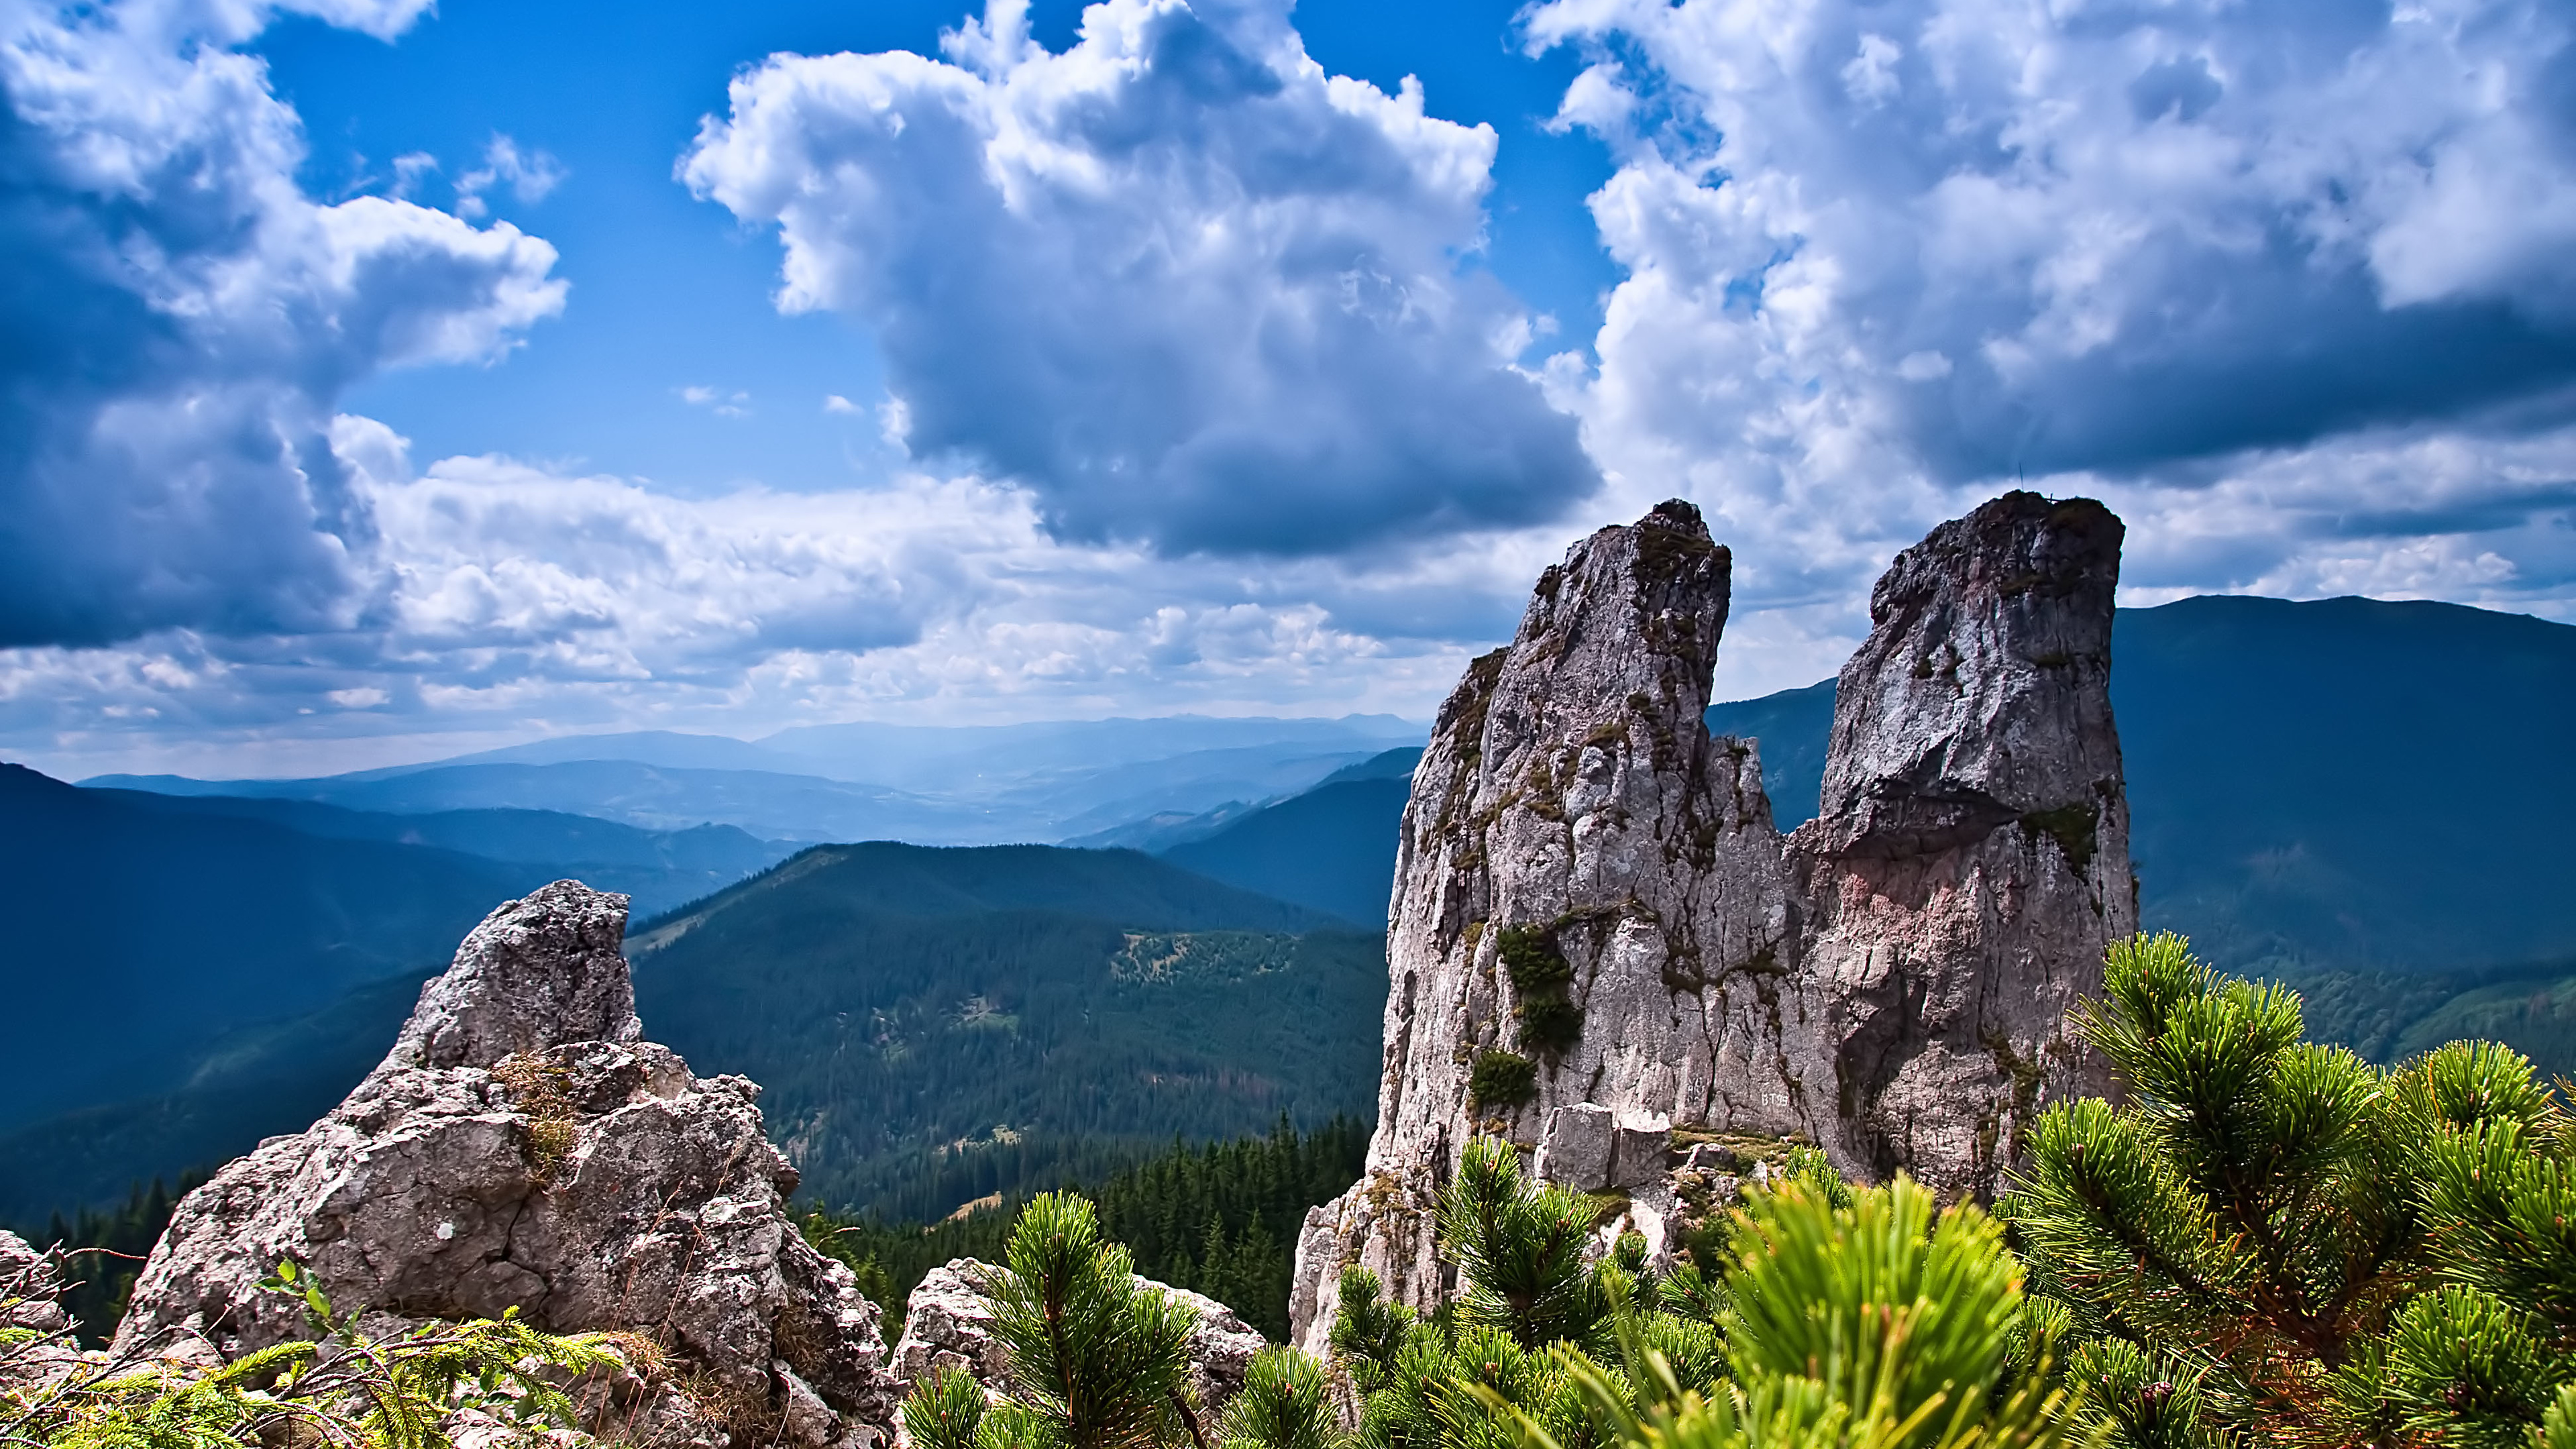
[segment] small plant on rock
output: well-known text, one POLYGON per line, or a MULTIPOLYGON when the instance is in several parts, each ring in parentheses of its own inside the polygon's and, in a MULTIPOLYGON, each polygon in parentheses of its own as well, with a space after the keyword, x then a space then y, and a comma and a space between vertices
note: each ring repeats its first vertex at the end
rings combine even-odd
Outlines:
POLYGON ((995 1315, 992 1333, 1009 1352, 1012 1399, 1017 1412, 1000 1411, 983 1419, 978 1433, 1007 1445, 1050 1445, 1068 1449, 1153 1449, 1182 1437, 1204 1438, 1186 1385, 1187 1343, 1194 1319, 1186 1307, 1137 1282, 1128 1249, 1102 1239, 1093 1204, 1074 1194, 1055 1193, 1034 1198, 1014 1226, 1005 1261, 983 1287, 995 1315))
POLYGON ((1469 1098, 1474 1105, 1485 1108, 1521 1106, 1536 1099, 1536 1064, 1526 1057, 1507 1050, 1489 1048, 1477 1052, 1470 1071, 1469 1098))
MULTIPOLYGON (((426 1324, 378 1339, 359 1331, 354 1313, 336 1321, 322 1289, 289 1259, 262 1286, 303 1300, 314 1325, 314 1338, 277 1344, 213 1369, 182 1365, 136 1353, 72 1366, 0 1392, 0 1443, 42 1445, 57 1449, 225 1449, 237 1445, 311 1445, 350 1449, 450 1449, 452 1424, 468 1414, 530 1433, 575 1426, 576 1408, 557 1380, 623 1369, 650 1374, 661 1366, 657 1347, 631 1334, 552 1335, 536 1330, 510 1311, 497 1320, 426 1324)), ((18 1330, 0 1331, 0 1369, 31 1341, 18 1330)))

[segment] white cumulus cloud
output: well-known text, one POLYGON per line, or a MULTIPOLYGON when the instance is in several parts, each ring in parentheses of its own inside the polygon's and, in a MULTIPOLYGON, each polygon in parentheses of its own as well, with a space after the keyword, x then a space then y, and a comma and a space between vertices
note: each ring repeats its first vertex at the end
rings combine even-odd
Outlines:
POLYGON ((1051 527, 1068 538, 1144 540, 1164 552, 1322 553, 1374 538, 1549 519, 1598 483, 1573 426, 1509 360, 1530 324, 1507 292, 1459 259, 1480 247, 1496 134, 1427 116, 1418 86, 1392 96, 1312 62, 1278 0, 1113 0, 1086 10, 1079 44, 1052 54, 1031 40, 1017 0, 995 0, 986 17, 947 37, 945 62, 907 53, 776 56, 733 82, 730 115, 706 121, 681 175, 746 221, 776 225, 786 250, 780 306, 845 312, 873 330, 914 456, 954 455, 1033 490, 1051 527))

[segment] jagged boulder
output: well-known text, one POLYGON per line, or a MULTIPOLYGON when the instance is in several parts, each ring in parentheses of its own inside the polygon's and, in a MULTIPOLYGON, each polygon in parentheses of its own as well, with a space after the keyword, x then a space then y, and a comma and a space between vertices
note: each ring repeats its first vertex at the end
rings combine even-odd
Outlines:
POLYGON ((596 1387, 592 1408, 641 1443, 867 1445, 887 1438, 895 1401, 875 1309, 847 1269, 806 1245, 785 1208, 797 1174, 765 1137, 754 1084, 740 1077, 696 1078, 671 1050, 643 1039, 622 948, 627 899, 563 880, 497 909, 466 938, 448 972, 427 986, 389 1056, 342 1103, 304 1134, 270 1140, 185 1197, 138 1280, 117 1347, 193 1335, 229 1358, 306 1332, 300 1306, 257 1285, 283 1259, 296 1259, 342 1309, 364 1309, 380 1322, 496 1316, 510 1307, 551 1331, 634 1330, 662 1343, 672 1363, 661 1381, 596 1387))
POLYGON ((888 1368, 905 1392, 945 1370, 956 1369, 968 1373, 998 1401, 1006 1381, 1009 1356, 992 1334, 993 1312, 973 1278, 987 1266, 971 1259, 958 1259, 930 1270, 907 1298, 903 1331, 890 1356, 888 1368))
MULTIPOLYGON (((1008 1386, 1008 1353, 992 1335, 993 1314, 978 1285, 991 1266, 972 1259, 959 1259, 929 1271, 907 1300, 904 1330, 889 1360, 892 1373, 904 1391, 946 1369, 960 1369, 976 1380, 997 1403, 1008 1386)), ((1207 1428, 1243 1385, 1252 1358, 1266 1341, 1226 1306, 1210 1298, 1136 1276, 1135 1282, 1187 1307, 1196 1319, 1188 1341, 1190 1386, 1207 1428)))
POLYGON ((2012 493, 1941 529, 1899 557, 1873 595, 1873 634, 1842 673, 1821 816, 1785 839, 1773 824, 1756 742, 1709 736, 1702 720, 1728 604, 1730 559, 1688 503, 1666 502, 1633 525, 1599 530, 1542 575, 1511 646, 1476 660, 1441 710, 1403 817, 1389 935, 1384 1071, 1366 1178, 1306 1220, 1290 1304, 1298 1343, 1322 1351, 1346 1266, 1372 1268, 1393 1299, 1428 1311, 1450 1291, 1432 1241, 1434 1204, 1469 1137, 1498 1134, 1528 1150, 1542 1177, 1629 1198, 1603 1237, 1634 1227, 1662 1254, 1696 1211, 1673 1174, 1673 1142, 1717 1137, 1818 1143, 1845 1172, 1878 1178, 1901 1168, 1948 1192, 1989 1193, 2036 1110, 2099 1079, 2065 1032, 2065 1009, 2099 984, 2104 947, 2135 929, 2125 798, 2106 681, 2121 524, 2100 504, 2012 493))

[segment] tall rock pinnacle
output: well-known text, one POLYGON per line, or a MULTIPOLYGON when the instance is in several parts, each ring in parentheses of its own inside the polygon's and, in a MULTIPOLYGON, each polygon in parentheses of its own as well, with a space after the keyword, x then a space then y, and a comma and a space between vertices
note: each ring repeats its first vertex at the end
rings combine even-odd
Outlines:
POLYGON ((1321 1348, 1344 1266, 1371 1267, 1394 1299, 1429 1309, 1448 1291, 1433 1245, 1433 1205, 1470 1136, 1500 1135, 1531 1151, 1539 1175, 1581 1189, 1626 1191, 1630 1226, 1663 1240, 1678 1208, 1666 1178, 1674 1136, 1809 1139, 1849 1171, 1876 1178, 1901 1168, 1949 1192, 1988 1192, 2036 1108, 2092 1081, 2064 1029, 2064 1010, 2098 983, 2104 947, 2135 928, 2125 800, 2107 693, 2109 631, 2121 526, 2101 505, 2015 493, 1943 527, 1898 559, 1873 595, 1873 635, 1842 673, 1822 816, 1785 841, 1774 825, 1754 742, 1709 737, 1702 720, 1728 603, 1729 559, 1688 503, 1664 503, 1634 525, 1599 530, 1542 575, 1512 645, 1478 660, 1442 708, 1403 819, 1389 932, 1384 1072, 1366 1179, 1308 1216, 1291 1310, 1300 1342, 1321 1348))
POLYGON ((2101 1085, 2064 1028, 2066 1011, 2098 988, 2106 945, 2136 931, 2136 889, 2128 853, 2128 808, 2108 689, 2112 616, 2123 525, 2100 503, 2013 492, 1943 526, 1899 557, 1873 590, 1871 636, 1841 672, 1820 817, 1797 831, 1789 850, 1807 913, 1801 965, 1824 992, 1839 1096, 1838 1157, 1874 1178, 1901 1168, 1942 1189, 1990 1194, 2019 1131, 2046 1101, 2101 1085))

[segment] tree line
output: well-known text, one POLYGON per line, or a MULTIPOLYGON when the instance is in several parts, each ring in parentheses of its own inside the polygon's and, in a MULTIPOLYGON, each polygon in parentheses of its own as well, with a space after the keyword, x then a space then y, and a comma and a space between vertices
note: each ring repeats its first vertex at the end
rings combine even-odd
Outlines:
MULTIPOLYGON (((1175 1141, 1165 1153, 1089 1180, 1058 1178, 1058 1187, 1084 1189, 1105 1232, 1129 1248, 1138 1272, 1162 1283, 1215 1297, 1273 1340, 1286 1337, 1294 1245, 1307 1210, 1346 1189, 1362 1170, 1369 1131, 1349 1118, 1336 1118, 1307 1133, 1283 1118, 1268 1136, 1194 1146, 1175 1141)), ((1002 1254, 1017 1215, 1036 1194, 1023 1191, 1007 1197, 997 1192, 981 1210, 932 1224, 815 1211, 802 1219, 808 1241, 854 1267, 867 1294, 898 1318, 906 1298, 930 1269, 960 1257, 991 1261, 1002 1254)))

